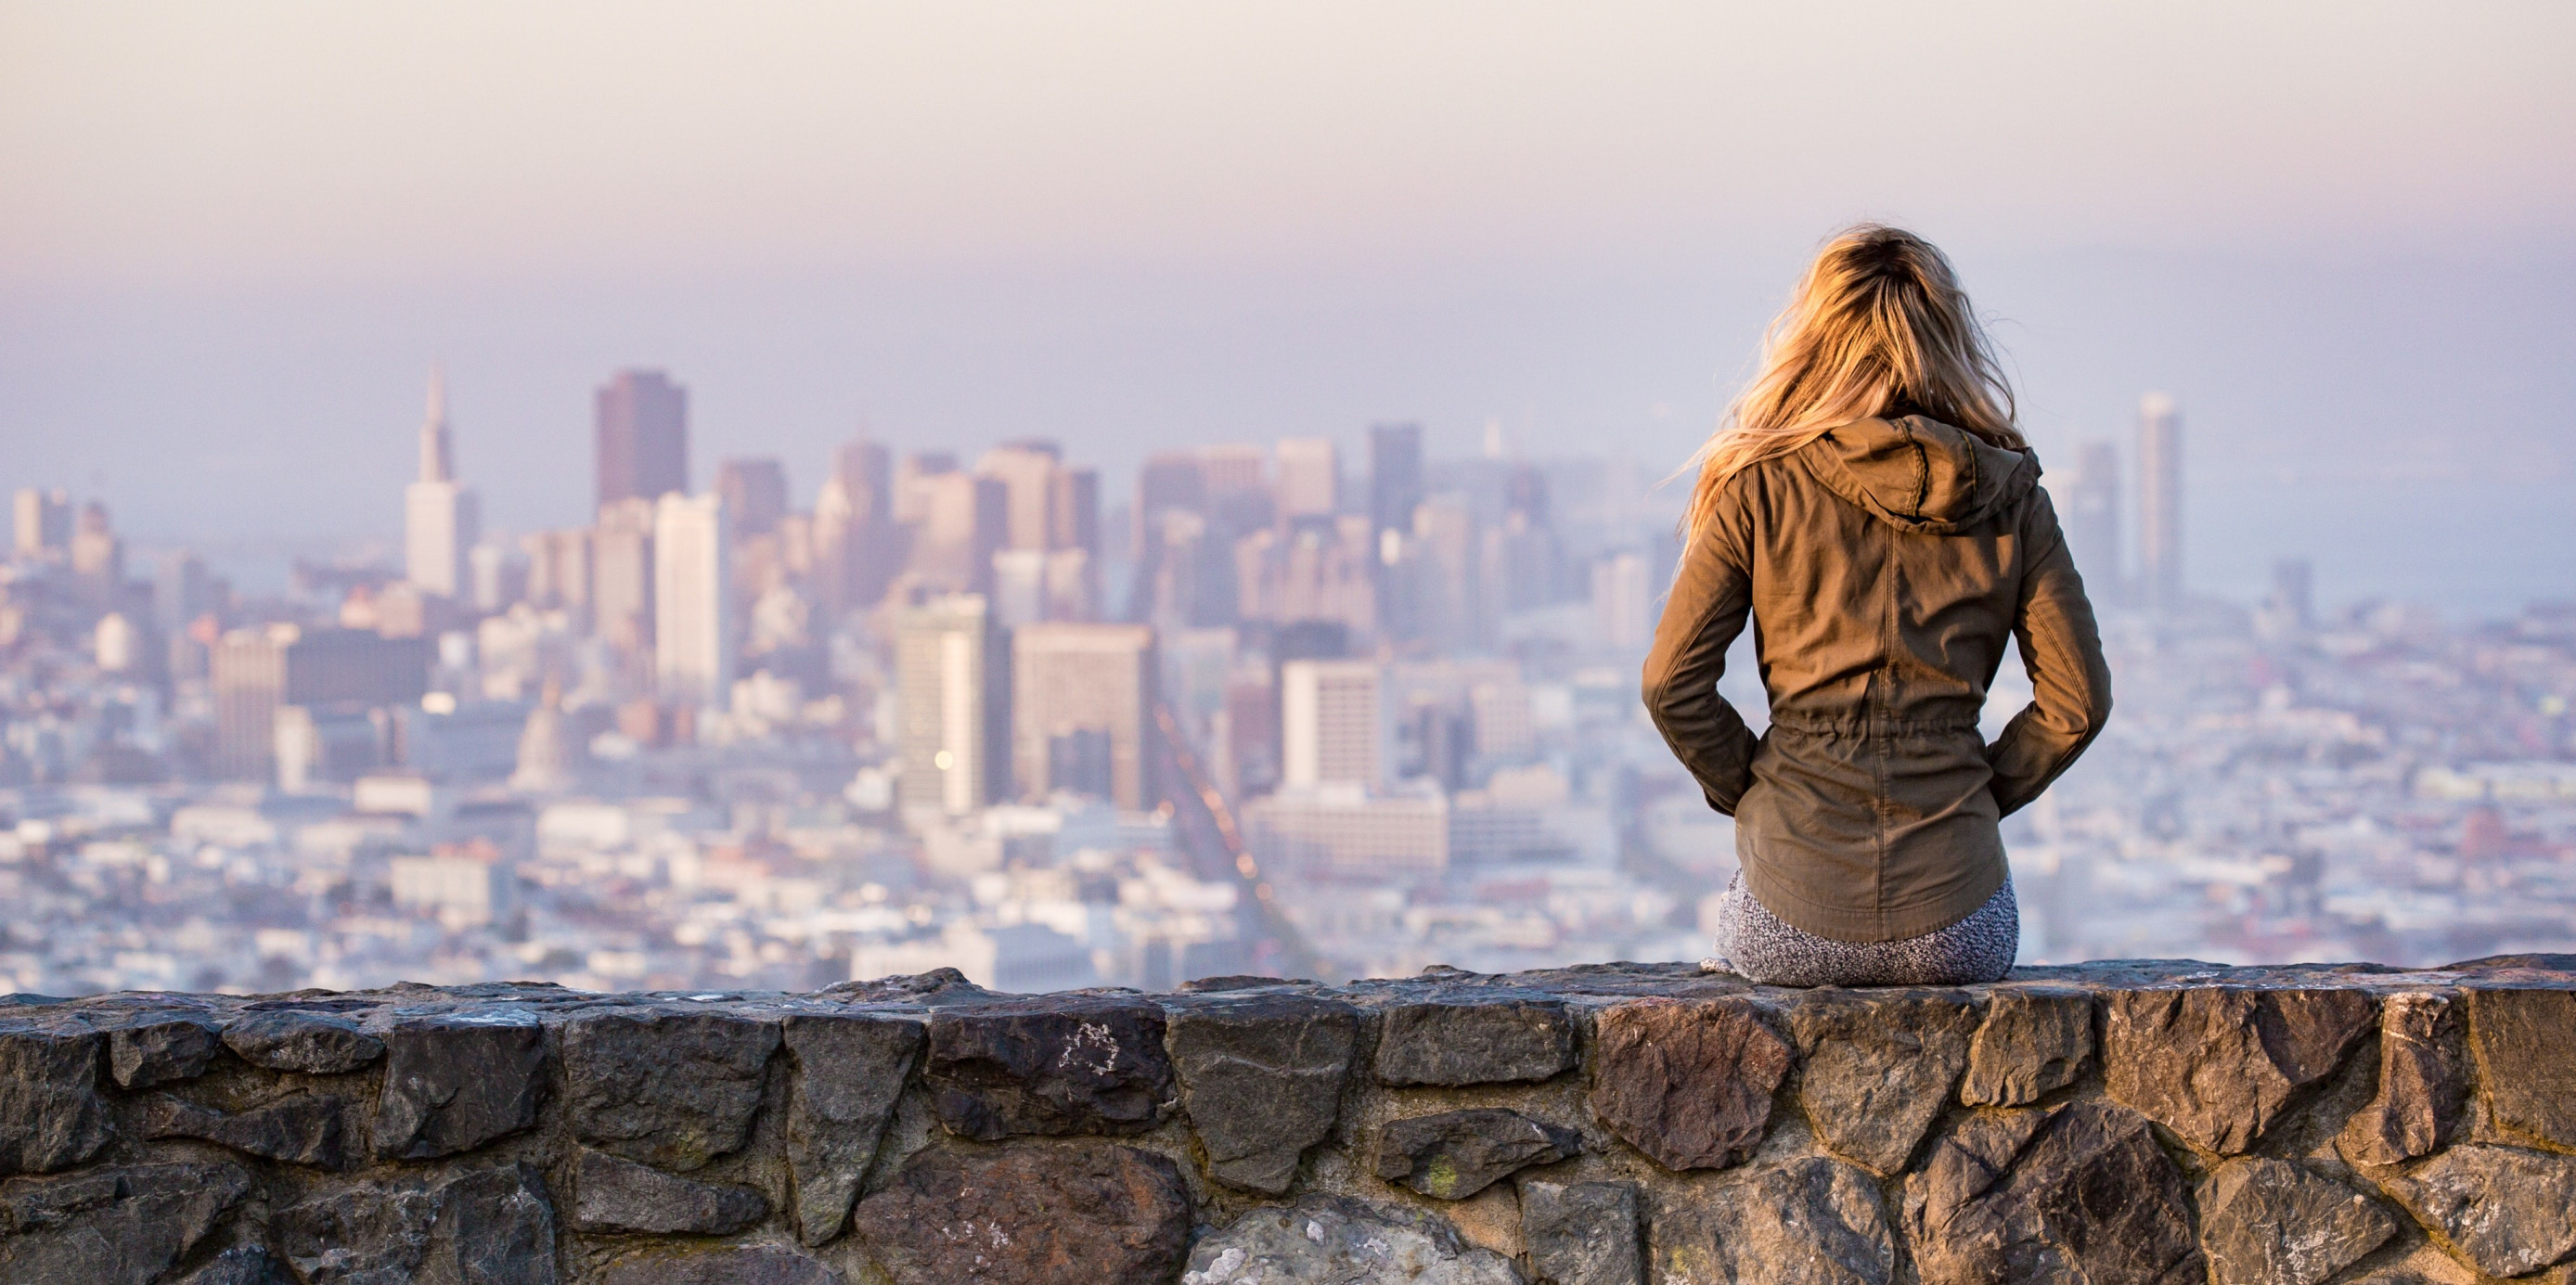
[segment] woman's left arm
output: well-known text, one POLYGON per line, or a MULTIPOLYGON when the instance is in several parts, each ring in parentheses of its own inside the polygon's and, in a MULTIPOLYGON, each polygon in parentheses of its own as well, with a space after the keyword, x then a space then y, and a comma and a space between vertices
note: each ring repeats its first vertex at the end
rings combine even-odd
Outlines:
POLYGON ((1739 533, 1722 504, 1687 548, 1644 667, 1643 697, 1653 722, 1675 755, 1702 787, 1710 807, 1731 817, 1751 782, 1751 763, 1759 740, 1715 687, 1725 671, 1725 654, 1749 618, 1751 582, 1739 533))

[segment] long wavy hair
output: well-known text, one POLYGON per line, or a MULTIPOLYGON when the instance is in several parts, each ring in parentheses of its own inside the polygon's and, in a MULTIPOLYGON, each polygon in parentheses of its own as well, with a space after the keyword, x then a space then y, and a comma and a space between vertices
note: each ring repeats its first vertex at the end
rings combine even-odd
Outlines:
POLYGON ((1698 466, 1698 478, 1682 524, 1685 540, 1696 540, 1727 480, 1750 466, 1793 452, 1837 427, 1873 417, 1921 413, 2004 448, 2028 448, 2016 426, 2014 395, 1949 261, 1935 246, 1908 231, 1873 223, 1844 229, 1825 244, 1765 334, 1759 373, 1732 402, 1718 429, 1682 469, 1698 466))

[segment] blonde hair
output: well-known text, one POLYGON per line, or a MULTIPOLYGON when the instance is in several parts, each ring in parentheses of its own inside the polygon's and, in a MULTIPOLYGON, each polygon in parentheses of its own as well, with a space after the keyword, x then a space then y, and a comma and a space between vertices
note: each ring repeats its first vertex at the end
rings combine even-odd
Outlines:
POLYGON ((1695 538, 1711 514, 1724 482, 1748 467, 1795 451, 1837 427, 1873 417, 1919 413, 2011 450, 2028 447, 2015 425, 2015 398, 1946 256, 1928 242, 1904 230, 1872 223, 1845 228, 1825 244, 1798 284, 1792 299, 1766 331, 1759 373, 1732 403, 1718 429, 1683 468, 1700 470, 1682 527, 1686 541, 1695 538))

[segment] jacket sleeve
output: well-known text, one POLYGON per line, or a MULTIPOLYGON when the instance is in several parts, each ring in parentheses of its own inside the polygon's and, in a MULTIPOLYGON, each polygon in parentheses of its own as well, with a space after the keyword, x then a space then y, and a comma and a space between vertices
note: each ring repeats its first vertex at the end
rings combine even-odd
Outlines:
POLYGON ((1758 741, 1738 713, 1716 690, 1727 652, 1749 617, 1751 583, 1740 507, 1725 504, 1686 549, 1644 667, 1643 698, 1653 722, 1674 754, 1701 786, 1711 808, 1731 816, 1751 782, 1751 764, 1758 741))
POLYGON ((2044 489, 2023 525, 2022 536, 2032 555, 2022 580, 2013 632, 2035 695, 1985 752, 1993 774, 1989 788, 2004 816, 2035 800, 2089 745, 2105 725, 2111 709, 2111 683, 2092 609, 2044 489))

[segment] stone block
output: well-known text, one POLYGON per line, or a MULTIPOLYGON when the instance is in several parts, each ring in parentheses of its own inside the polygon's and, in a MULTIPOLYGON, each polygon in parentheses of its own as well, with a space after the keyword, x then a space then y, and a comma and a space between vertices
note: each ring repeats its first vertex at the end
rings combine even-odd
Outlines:
POLYGON ((2089 991, 2065 988, 2001 987, 1992 992, 1985 1016, 1970 1044, 1968 1068, 1961 1086, 1961 1100, 1972 1106, 2025 1106, 2080 1080, 2094 1059, 2093 997, 2089 991))
POLYGON ((623 1158, 584 1149, 573 1165, 574 1196, 568 1225, 581 1232, 729 1235, 766 1218, 770 1203, 760 1192, 744 1186, 695 1182, 623 1158))
POLYGON ((2243 1153, 2295 1102, 2301 1091, 2331 1075, 2377 1017, 2377 999, 2362 991, 2321 989, 2210 988, 2111 992, 2107 997, 2103 1043, 2106 1085, 2112 1096, 2205 1150, 2227 1155, 2243 1153))
POLYGON ((1344 1002, 1293 995, 1259 995, 1178 1005, 1169 1011, 1167 1047, 1179 1079, 1183 1107, 1205 1150, 1210 1178, 1229 1187, 1270 1195, 1285 1194, 1293 1184, 1303 1152, 1326 1139, 1334 1127, 1357 1040, 1359 1011, 1344 1002))
POLYGON ((236 1113, 224 1113, 162 1095, 148 1101, 141 1114, 143 1135, 149 1139, 188 1138, 211 1142, 251 1156, 331 1170, 348 1169, 352 1159, 348 1136, 349 1099, 338 1095, 297 1093, 236 1113))
POLYGON ((1394 1086, 1460 1086, 1544 1081, 1578 1066, 1576 1021, 1566 1004, 1551 997, 1465 992, 1426 1001, 1390 1004, 1383 1009, 1373 1070, 1379 1083, 1394 1086))
POLYGON ((222 1046, 221 1031, 211 1020, 196 1015, 147 1017, 109 1031, 109 1066, 116 1084, 126 1089, 139 1089, 199 1077, 222 1046))
POLYGON ((103 1037, 86 1030, 0 1030, 0 1176, 52 1172, 87 1161, 105 1147, 110 1137, 109 1118, 96 1086, 103 1037))
POLYGON ((1829 1158, 1809 1156, 1757 1171, 1688 1200, 1671 1202, 1653 1218, 1650 1234, 1660 1281, 1675 1285, 1726 1285, 1755 1280, 1783 1285, 1887 1285, 1896 1279, 1895 1240, 1874 1183, 1864 1170, 1829 1158))
POLYGON ((1518 1184, 1521 1225, 1533 1285, 1644 1285, 1636 1188, 1632 1184, 1616 1182, 1564 1184, 1526 1178, 1518 1184))
POLYGON ((693 1250, 654 1250, 617 1260, 597 1275, 597 1285, 842 1285, 843 1277, 822 1263, 787 1250, 728 1246, 693 1250))
POLYGON ((280 1211, 272 1221, 276 1245, 307 1285, 555 1285, 559 1278, 555 1249, 555 1218, 542 1178, 532 1166, 522 1163, 465 1173, 433 1184, 365 1185, 330 1190, 280 1211))
POLYGON ((2451 1250, 2480 1271, 2496 1277, 2521 1277, 2576 1255, 2576 1158, 2492 1145, 2461 1145, 2448 1149, 2398 1175, 2383 1179, 2383 1187, 2421 1223, 2443 1236, 2451 1250))
POLYGON ((1181 1285, 1482 1285, 1523 1285, 1523 1277, 1508 1259, 1490 1250, 1468 1247, 1444 1221, 1420 1211, 1319 1194, 1302 1199, 1292 1207, 1264 1206, 1245 1213, 1229 1225, 1205 1236, 1191 1249, 1181 1285))
POLYGON ((1149 1001, 1109 995, 1086 994, 936 1011, 931 1020, 925 1078, 939 1122, 952 1134, 987 1141, 1017 1136, 1124 1135, 1147 1131, 1164 1121, 1177 1095, 1166 1047, 1164 1010, 1149 1001))
POLYGON ((810 1246, 825 1243, 840 1234, 924 1041, 924 1024, 914 1017, 855 1014, 791 1014, 780 1028, 791 1067, 785 1136, 799 1240, 810 1246))
POLYGON ((2374 1200, 2337 1182, 2276 1159, 2249 1157, 2230 1161, 2215 1171, 2199 1193, 2202 1249, 2207 1260, 2211 1285, 2319 1285, 2384 1244, 2399 1229, 2395 1218, 2374 1200))
POLYGON ((1379 1132, 1371 1169, 1382 1180, 1397 1182, 1421 1194, 1444 1200, 1463 1200, 1522 1168, 1558 1162, 1581 1153, 1580 1137, 1574 1130, 1542 1123, 1509 1108, 1479 1108, 1391 1120, 1379 1132))
POLYGON ((2346 1160, 2359 1165, 2389 1165, 2430 1154, 2447 1144, 2461 1117, 2465 1090, 2461 1006, 2453 997, 2437 993, 2404 993, 2386 997, 2382 1010, 2378 1083, 2373 1100, 2349 1120, 2336 1142, 2346 1160))
POLYGON ((562 1052, 572 1125, 578 1139, 602 1150, 669 1170, 690 1171, 741 1148, 748 1140, 762 1097, 767 1063, 781 1041, 778 1025, 719 1011, 646 1010, 588 1014, 567 1022, 562 1031, 562 1052))
POLYGON ((2465 996, 2472 1042, 2480 1072, 2481 1087, 2498 1127, 2559 1150, 2576 1150, 2576 993, 2565 990, 2472 989, 2465 996))
POLYGON ((545 1034, 534 1015, 509 1009, 403 1022, 383 1037, 389 1056, 372 1123, 373 1150, 380 1159, 422 1160, 463 1153, 536 1125, 545 1088, 545 1034))
POLYGON ((1808 1118, 1827 1148, 1884 1178, 1902 1170, 1934 1120, 1949 1103, 1967 1065, 1973 1014, 1962 993, 1875 991, 1814 993, 1789 1011, 1789 1024, 1801 1061, 1799 1100, 1808 1118))
POLYGON ((964 1153, 931 1147, 908 1160, 888 1187, 861 1200, 852 1219, 874 1261, 899 1285, 1085 1285, 1168 1280, 1181 1264, 1192 1226, 1189 1195, 1176 1166, 1164 1156, 1110 1143, 1024 1143, 964 1153))
POLYGON ((294 1010, 276 1010, 244 1014, 228 1024, 222 1037, 226 1046, 245 1061, 268 1070, 309 1074, 342 1074, 360 1069, 383 1055, 383 1043, 355 1022, 335 1014, 294 1010))
POLYGON ((1927 1285, 1989 1285, 1997 1281, 2134 1282, 2175 1285, 2206 1280, 2206 1262, 2197 1244, 2181 1173, 2157 1144, 2145 1116, 2114 1105, 2086 1102, 2051 1109, 1986 1112, 1970 1117, 1934 1144, 1921 1169, 1905 1180, 1901 1221, 1919 1277, 1927 1285))
POLYGON ((222 1252, 206 1264, 178 1281, 176 1285, 294 1285, 286 1267, 263 1249, 255 1246, 238 1246, 222 1252))
POLYGON ((104 1168, 56 1177, 16 1179, 0 1183, 0 1281, 72 1285, 146 1285, 159 1279, 212 1232, 219 1219, 251 1191, 248 1174, 230 1164, 170 1164, 104 1168))
POLYGON ((1748 1002, 1730 999, 1684 1001, 1658 998, 1620 1004, 1604 1011, 1598 1019, 1589 1105, 1604 1127, 1666 1168, 1677 1170, 1725 1168, 1742 1162, 1758 1147, 1767 1130, 1775 1092, 1791 1064, 1790 1046, 1767 1026, 1748 1002))

